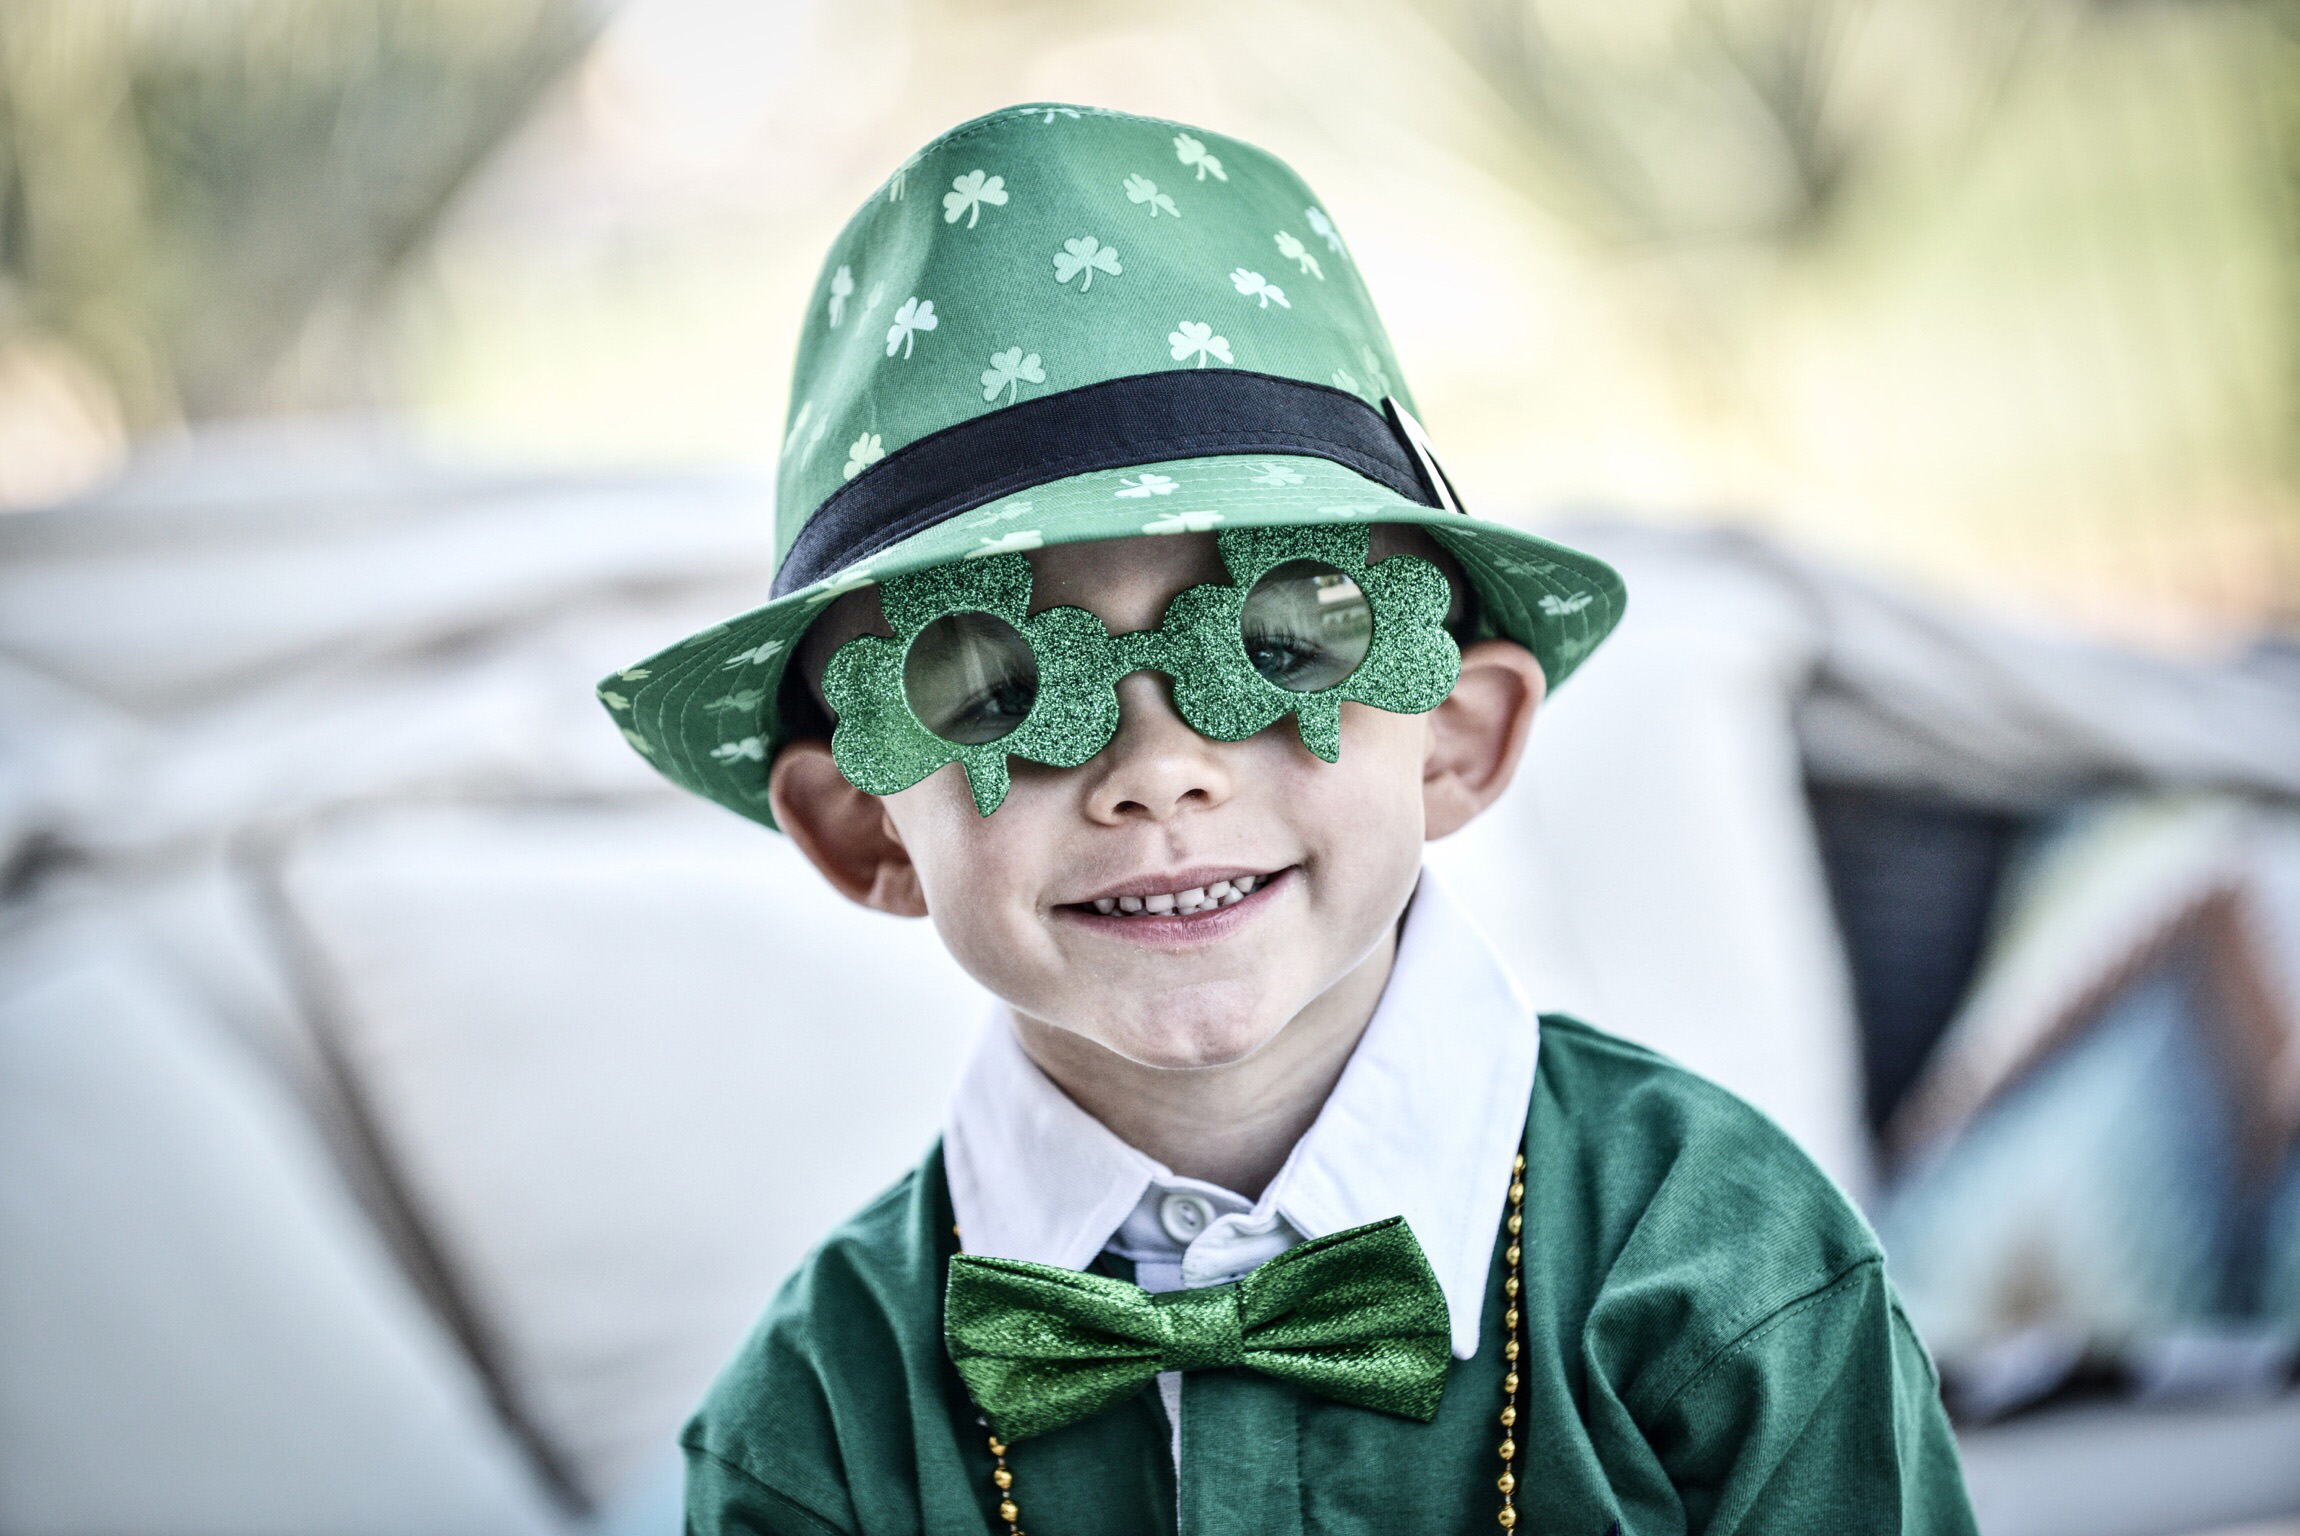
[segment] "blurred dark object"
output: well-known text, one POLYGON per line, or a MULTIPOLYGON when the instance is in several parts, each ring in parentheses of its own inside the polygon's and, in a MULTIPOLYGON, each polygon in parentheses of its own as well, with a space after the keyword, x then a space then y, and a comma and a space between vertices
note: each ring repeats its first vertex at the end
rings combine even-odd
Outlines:
POLYGON ((131 430, 259 410, 361 403, 373 394, 378 304, 472 174, 589 45, 598 20, 587 0, 217 0, 195 5, 149 5, 127 0, 11 0, 0 8, 0 350, 21 341, 62 343, 104 376, 131 430))
POLYGON ((2004 866, 2024 823, 2017 816, 1889 790, 1817 784, 1809 790, 1814 824, 1851 975, 1861 1033, 1866 1119, 1872 1133, 1881 1134, 1965 997, 1983 947, 2004 866))
POLYGON ((2036 824, 2002 871, 1978 965, 1887 1131, 1897 1166, 1874 1214, 1904 1299, 1940 1362, 1950 1404, 1964 1422, 1984 1422, 2055 1399, 2108 1394, 2155 1402, 2265 1400, 2287 1387, 2300 1354, 2300 1253, 2284 1192, 2300 1126, 2300 811, 2277 799, 2128 791, 2082 798, 2036 824))

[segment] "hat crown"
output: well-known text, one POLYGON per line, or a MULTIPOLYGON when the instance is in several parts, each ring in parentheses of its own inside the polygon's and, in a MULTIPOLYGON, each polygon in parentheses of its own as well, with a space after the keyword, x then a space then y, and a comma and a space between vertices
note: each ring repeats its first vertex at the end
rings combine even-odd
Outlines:
POLYGON ((1337 228, 1307 186, 1279 159, 1248 144, 1198 128, 1086 107, 1043 104, 1005 109, 952 129, 912 156, 849 221, 824 262, 801 335, 778 478, 777 559, 824 501, 885 458, 919 439, 1021 402, 1115 379, 1181 369, 1236 368, 1344 390, 1377 407, 1388 394, 1410 403, 1386 334, 1337 228))

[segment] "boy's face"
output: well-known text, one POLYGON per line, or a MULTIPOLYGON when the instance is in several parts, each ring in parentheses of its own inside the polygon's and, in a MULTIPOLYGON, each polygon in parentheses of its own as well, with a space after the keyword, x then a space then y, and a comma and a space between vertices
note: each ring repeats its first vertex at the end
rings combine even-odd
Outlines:
MULTIPOLYGON (((1399 715, 1345 702, 1339 762, 1327 765, 1303 747, 1291 717, 1241 742, 1202 737, 1175 713, 1163 675, 1137 671, 1118 683, 1122 722, 1110 745, 1079 768, 1057 770, 1015 759, 1011 792, 992 816, 977 815, 962 768, 948 765, 910 789, 876 801, 838 780, 820 743, 794 743, 776 761, 777 818, 842 890, 888 910, 925 910, 959 964, 1024 1017, 1073 1033, 1143 1065, 1188 1068, 1248 1057, 1386 944, 1417 880, 1424 838, 1453 830, 1505 786, 1541 685, 1537 663, 1509 641, 1467 647, 1457 696, 1427 715, 1399 715)), ((1068 605, 1092 610, 1114 634, 1152 628, 1184 587, 1228 580, 1209 534, 1061 546, 1032 552, 1035 609, 1068 605)), ((853 593, 816 625, 801 659, 812 677, 844 638, 882 626, 873 592, 853 593)), ((1408 530, 1377 530, 1374 557, 1410 550, 1449 564, 1429 540, 1408 530)))

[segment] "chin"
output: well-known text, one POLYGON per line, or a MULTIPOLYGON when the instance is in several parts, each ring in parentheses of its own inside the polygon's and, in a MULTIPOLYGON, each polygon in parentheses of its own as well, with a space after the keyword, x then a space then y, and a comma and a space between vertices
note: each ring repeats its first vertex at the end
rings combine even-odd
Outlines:
POLYGON ((1253 1055, 1282 1029, 1290 1014, 1264 1017, 1269 1010, 1251 1004, 1227 1008, 1172 999, 1155 1017, 1136 1016, 1112 1021, 1091 1035, 1104 1046, 1140 1065, 1176 1069, 1208 1068, 1228 1065, 1253 1055))

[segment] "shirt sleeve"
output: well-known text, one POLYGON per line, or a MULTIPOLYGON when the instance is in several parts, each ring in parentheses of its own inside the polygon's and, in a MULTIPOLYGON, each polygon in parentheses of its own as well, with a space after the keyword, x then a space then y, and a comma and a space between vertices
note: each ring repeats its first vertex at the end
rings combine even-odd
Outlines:
POLYGON ((1652 1442, 1683 1502, 1687 1532, 1705 1535, 1858 1530, 1883 1536, 1973 1536, 1975 1529, 1932 1362, 1903 1314, 1878 1261, 1869 1261, 1815 1292, 1778 1308, 1726 1347, 1672 1396, 1648 1427, 1652 1442))
POLYGON ((851 1536, 841 1528, 708 1450, 688 1445, 685 1520, 685 1536, 851 1536))

